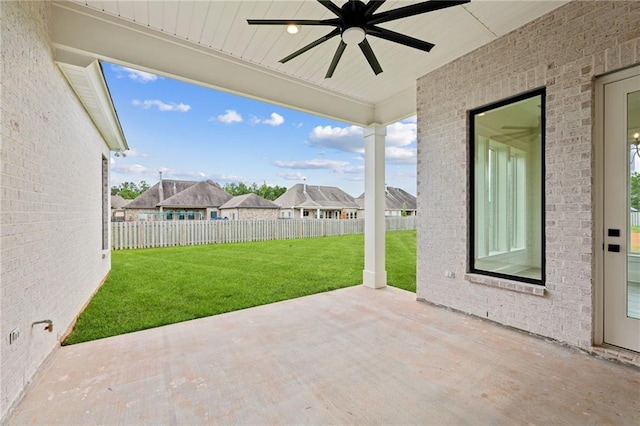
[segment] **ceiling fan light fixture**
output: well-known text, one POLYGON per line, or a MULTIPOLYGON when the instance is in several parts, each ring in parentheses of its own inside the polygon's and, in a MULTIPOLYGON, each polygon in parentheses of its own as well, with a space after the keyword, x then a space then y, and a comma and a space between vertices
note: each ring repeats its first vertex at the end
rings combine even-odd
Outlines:
POLYGON ((352 27, 345 29, 342 33, 342 40, 345 44, 350 45, 357 45, 364 41, 366 33, 363 28, 357 27, 352 27))
POLYGON ((287 33, 293 35, 298 33, 299 31, 299 26, 297 25, 291 24, 289 25, 288 25, 286 29, 287 33))

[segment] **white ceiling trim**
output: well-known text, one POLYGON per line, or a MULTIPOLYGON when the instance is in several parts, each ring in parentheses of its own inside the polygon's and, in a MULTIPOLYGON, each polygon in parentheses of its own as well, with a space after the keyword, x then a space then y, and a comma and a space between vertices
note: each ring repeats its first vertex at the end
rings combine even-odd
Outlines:
POLYGON ((192 83, 288 107, 337 120, 361 126, 392 123, 415 113, 415 87, 411 87, 376 105, 323 88, 260 66, 192 43, 70 2, 56 2, 53 6, 53 14, 51 36, 57 62, 73 61, 82 63, 98 59, 178 79, 192 83))
MULTIPOLYGON (((385 72, 375 77, 359 49, 346 49, 333 77, 325 80, 324 75, 339 39, 319 45, 285 65, 279 62, 282 58, 326 33, 326 27, 304 26, 297 37, 292 37, 279 27, 246 25, 249 18, 327 18, 333 15, 316 1, 290 0, 67 0, 53 2, 51 35, 57 61, 83 67, 98 59, 136 69, 362 126, 392 123, 416 113, 416 79, 508 33, 564 4, 569 0, 473 0, 465 5, 448 8, 384 24, 388 29, 433 42, 437 47, 427 55, 421 51, 372 37, 369 41, 385 72)), ((416 0, 387 0, 379 11, 401 7, 416 0)))
POLYGON ((104 80, 100 65, 96 60, 86 66, 77 65, 73 65, 66 63, 57 63, 59 67, 69 82, 71 82, 73 89, 108 146, 111 150, 120 151, 128 150, 128 146, 114 107, 105 81, 104 80))

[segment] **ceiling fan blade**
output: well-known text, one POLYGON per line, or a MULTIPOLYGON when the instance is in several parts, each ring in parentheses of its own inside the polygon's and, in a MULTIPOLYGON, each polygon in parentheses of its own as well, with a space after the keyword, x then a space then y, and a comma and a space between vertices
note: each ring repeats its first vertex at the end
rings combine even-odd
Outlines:
POLYGON ((428 52, 434 47, 434 44, 427 42, 402 34, 382 28, 371 26, 366 29, 367 34, 373 36, 401 44, 421 50, 428 52))
POLYGON ((366 38, 359 45, 360 48, 367 60, 375 74, 376 75, 380 74, 383 71, 371 47, 366 38))
POLYGON ((368 23, 373 25, 391 21, 437 10, 468 3, 471 0, 431 0, 419 3, 386 11, 372 16, 368 21, 368 23))
POLYGON ((370 0, 367 4, 364 13, 364 17, 367 18, 371 16, 376 10, 384 4, 385 0, 370 0))
POLYGON ((295 20, 273 19, 247 19, 247 23, 250 25, 297 25, 301 26, 305 25, 326 26, 336 26, 340 25, 340 19, 314 20, 295 20))
POLYGON ((324 6, 337 16, 342 19, 343 18, 343 14, 341 8, 334 4, 332 1, 328 0, 318 0, 318 2, 324 6))
POLYGON ((331 78, 343 53, 347 45, 341 40, 340 39, 340 43, 335 53, 329 68, 325 76, 326 79, 331 78))
POLYGON ((281 63, 285 63, 294 58, 328 40, 340 34, 340 30, 341 29, 337 28, 332 31, 326 35, 305 46, 297 51, 284 58, 279 61, 281 63))

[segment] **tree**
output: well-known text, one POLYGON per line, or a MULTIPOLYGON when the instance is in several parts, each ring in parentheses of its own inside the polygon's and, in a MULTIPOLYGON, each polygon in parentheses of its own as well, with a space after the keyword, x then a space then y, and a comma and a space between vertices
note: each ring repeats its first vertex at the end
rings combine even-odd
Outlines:
POLYGON ((142 181, 138 184, 131 182, 124 182, 117 186, 112 186, 111 191, 111 195, 119 195, 125 199, 134 199, 138 197, 141 193, 149 189, 149 185, 144 181, 142 181))
POLYGON ((640 211, 640 173, 634 171, 630 178, 630 197, 629 204, 630 202, 630 207, 640 211))
POLYGON ((253 193, 258 195, 261 197, 272 201, 276 199, 287 190, 285 187, 273 186, 268 186, 265 181, 260 187, 255 182, 249 186, 241 182, 239 183, 229 183, 222 188, 231 195, 235 196, 253 193))

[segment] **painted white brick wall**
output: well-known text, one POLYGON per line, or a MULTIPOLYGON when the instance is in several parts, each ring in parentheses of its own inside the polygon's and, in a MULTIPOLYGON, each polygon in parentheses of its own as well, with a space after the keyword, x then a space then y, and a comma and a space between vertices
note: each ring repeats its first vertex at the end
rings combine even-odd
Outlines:
POLYGON ((6 416, 44 360, 59 343, 59 339, 106 276, 110 267, 110 254, 102 251, 101 216, 101 163, 103 155, 109 158, 106 146, 53 60, 49 37, 50 2, 6 2, 0 3, 1 52, 0 97, 1 130, 0 171, 0 420, 6 416), (32 322, 49 319, 55 324, 53 333, 46 332, 43 325, 31 328, 32 322), (20 338, 9 346, 9 332, 16 327, 20 329, 20 338))
POLYGON ((591 347, 594 323, 592 271, 594 267, 592 244, 594 230, 592 125, 594 114, 593 104, 594 76, 640 63, 640 1, 574 1, 543 17, 419 79, 417 99, 418 138, 418 246, 417 295, 419 299, 446 306, 585 348, 591 347), (542 297, 473 283, 464 279, 468 264, 468 152, 467 111, 543 86, 547 87, 546 132, 546 295, 542 297), (456 279, 444 278, 445 270, 455 271, 456 279))

